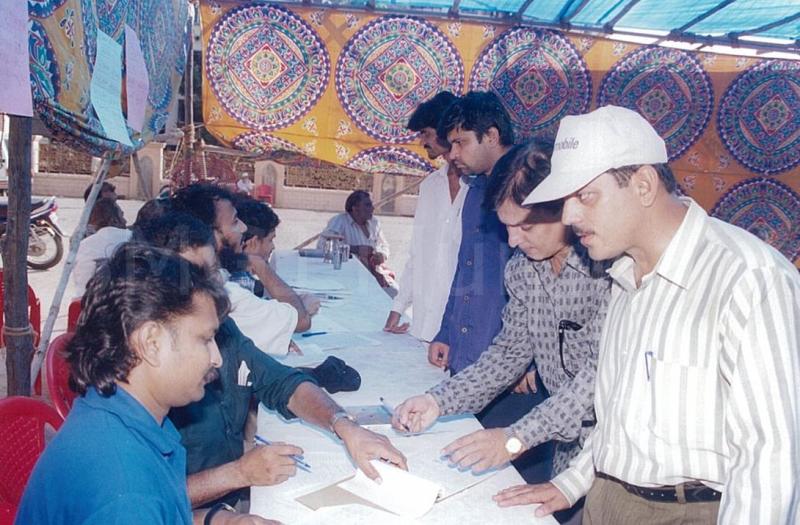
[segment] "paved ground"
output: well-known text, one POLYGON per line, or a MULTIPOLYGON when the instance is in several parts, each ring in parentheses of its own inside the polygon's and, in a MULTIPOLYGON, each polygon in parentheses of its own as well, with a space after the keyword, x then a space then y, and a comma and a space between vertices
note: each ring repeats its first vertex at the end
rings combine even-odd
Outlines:
MULTIPOLYGON (((332 213, 290 209, 275 209, 281 219, 276 238, 277 249, 290 249, 323 229, 332 213)), ((412 221, 410 217, 381 216, 380 220, 391 249, 390 265, 399 275, 407 259, 407 253, 411 235, 412 221)), ((62 272, 63 261, 55 268, 45 271, 28 270, 29 283, 34 289, 42 304, 42 324, 47 317, 62 272)), ((69 234, 74 231, 83 208, 83 201, 79 199, 58 198, 59 209, 57 213, 63 230, 69 234)), ((71 298, 69 286, 55 325, 54 336, 65 331, 67 316, 66 308, 71 298)), ((143 203, 139 201, 121 200, 120 204, 124 211, 129 224, 133 222, 139 209, 143 203)), ((6 395, 5 349, 0 348, 0 399, 6 395)), ((69 239, 65 239, 65 249, 68 249, 69 239)))

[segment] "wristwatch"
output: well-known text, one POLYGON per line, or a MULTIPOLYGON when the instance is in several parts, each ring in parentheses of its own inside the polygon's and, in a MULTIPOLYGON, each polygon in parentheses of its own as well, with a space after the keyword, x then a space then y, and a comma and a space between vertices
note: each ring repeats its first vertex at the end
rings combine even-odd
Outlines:
POLYGON ((336 432, 335 427, 336 423, 342 419, 346 419, 354 423, 354 424, 358 424, 356 419, 350 414, 344 410, 337 410, 333 415, 330 422, 330 428, 334 435, 340 438, 336 432))
POLYGON ((510 428, 506 428, 505 432, 507 439, 505 443, 505 448, 508 453, 512 456, 519 454, 523 449, 523 445, 522 441, 518 438, 510 428))

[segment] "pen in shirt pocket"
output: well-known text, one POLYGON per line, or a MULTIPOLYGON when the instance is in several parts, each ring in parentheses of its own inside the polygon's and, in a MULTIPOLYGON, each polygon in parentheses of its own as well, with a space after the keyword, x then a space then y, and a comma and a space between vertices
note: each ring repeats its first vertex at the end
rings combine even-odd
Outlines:
POLYGON ((644 354, 645 368, 648 382, 649 381, 650 381, 651 376, 650 371, 650 361, 653 357, 653 352, 651 351, 646 351, 644 354))

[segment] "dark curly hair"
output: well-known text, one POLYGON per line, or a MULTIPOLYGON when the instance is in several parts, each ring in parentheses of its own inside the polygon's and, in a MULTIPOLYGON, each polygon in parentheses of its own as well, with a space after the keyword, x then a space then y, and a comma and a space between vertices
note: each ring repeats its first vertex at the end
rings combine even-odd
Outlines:
POLYGON ((356 190, 351 193, 347 198, 345 202, 345 211, 349 213, 353 210, 353 208, 361 203, 365 199, 370 199, 370 194, 363 190, 356 190))
POLYGON ((471 91, 464 96, 457 99, 449 105, 439 121, 437 128, 437 139, 443 143, 448 143, 447 136, 449 132, 457 128, 474 132, 480 143, 485 135, 492 127, 497 128, 500 144, 504 146, 510 146, 514 144, 514 134, 513 125, 499 97, 493 92, 471 91))
MULTIPOLYGON (((506 200, 511 199, 516 205, 522 206, 525 199, 550 173, 551 166, 550 161, 553 150, 553 142, 535 139, 528 142, 514 146, 495 163, 491 175, 488 180, 484 201, 484 206, 489 209, 498 209, 506 200)), ((551 215, 560 214, 562 210, 562 200, 534 205, 534 207, 551 215)))
POLYGON ((160 217, 145 224, 140 231, 137 240, 156 247, 168 249, 177 253, 181 253, 187 250, 207 246, 214 246, 214 238, 212 228, 193 215, 183 212, 170 211, 160 217))
POLYGON ((172 199, 172 210, 190 213, 212 228, 216 226, 216 209, 215 202, 219 200, 227 200, 233 203, 234 199, 233 194, 222 187, 204 183, 195 183, 177 191, 172 199))
POLYGON ((236 195, 234 205, 237 211, 238 218, 246 225, 247 229, 242 238, 242 243, 254 237, 262 238, 267 236, 273 232, 280 223, 280 219, 270 206, 251 197, 242 195, 236 195))
POLYGON ((213 300, 219 318, 226 316, 231 306, 227 295, 218 279, 203 269, 167 250, 136 243, 126 243, 115 252, 111 259, 100 267, 88 284, 82 300, 82 309, 75 333, 66 350, 66 358, 71 370, 70 388, 83 395, 91 386, 107 397, 116 391, 116 381, 125 381, 132 370, 141 360, 129 345, 129 336, 147 321, 170 322, 177 317, 190 314, 194 307, 193 299, 196 294, 205 294, 213 300))

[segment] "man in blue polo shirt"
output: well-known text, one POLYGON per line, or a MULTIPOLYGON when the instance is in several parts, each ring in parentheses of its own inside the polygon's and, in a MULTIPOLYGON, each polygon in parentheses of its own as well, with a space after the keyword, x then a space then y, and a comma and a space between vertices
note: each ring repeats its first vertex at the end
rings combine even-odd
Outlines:
MULTIPOLYGON (((226 315, 230 304, 220 282, 203 269, 175 255, 157 248, 127 243, 90 279, 83 301, 83 314, 66 353, 75 386, 80 395, 61 429, 37 462, 21 501, 16 520, 17 525, 44 524, 192 524, 192 517, 186 486, 186 457, 178 432, 166 416, 171 408, 202 399, 205 385, 214 378, 223 361, 214 339, 221 318, 226 315)), ((269 523, 254 516, 250 523, 269 523)))

